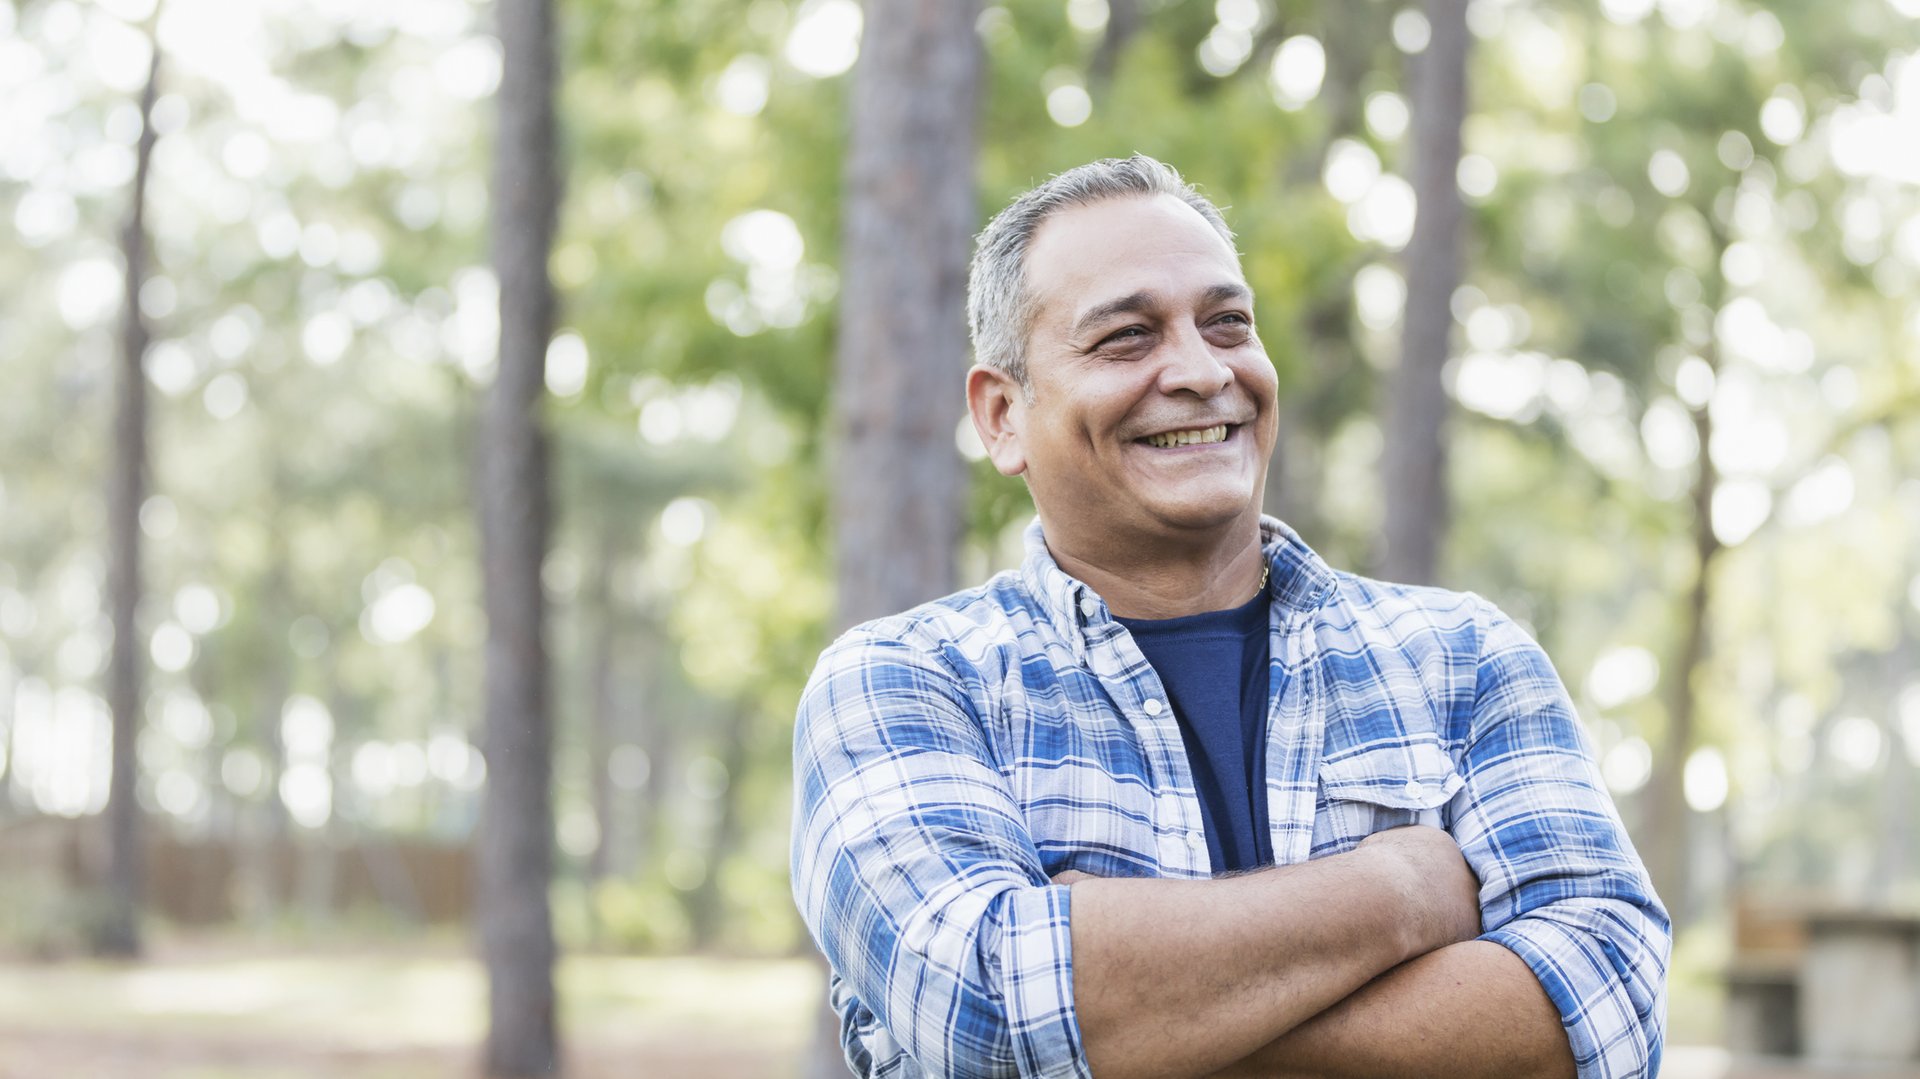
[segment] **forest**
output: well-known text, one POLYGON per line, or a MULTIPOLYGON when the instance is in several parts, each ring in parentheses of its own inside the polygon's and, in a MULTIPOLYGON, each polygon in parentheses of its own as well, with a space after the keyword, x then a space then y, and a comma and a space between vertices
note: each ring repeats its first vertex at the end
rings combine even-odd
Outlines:
MULTIPOLYGON (((1676 926, 1672 1041, 1712 1046, 1734 1037, 1726 975, 1787 906, 1920 916, 1920 0, 582 0, 4 0, 0 18, 0 971, 56 962, 48 997, 0 990, 0 1049, 66 1062, 92 982, 178 961, 424 947, 461 1002, 391 1073, 593 1074, 801 1074, 825 994, 787 880, 794 706, 816 658, 839 631, 1014 567, 1033 508, 1022 483, 996 474, 965 415, 964 273, 974 234, 1018 192, 1089 159, 1145 152, 1177 166, 1231 221, 1282 392, 1265 505, 1339 569, 1481 593, 1523 623, 1550 653, 1676 926), (652 1007, 665 1016, 620 1035, 613 1017, 652 1007)), ((226 1075, 321 1075, 345 1058, 273 1070, 230 1043, 226 1075)))

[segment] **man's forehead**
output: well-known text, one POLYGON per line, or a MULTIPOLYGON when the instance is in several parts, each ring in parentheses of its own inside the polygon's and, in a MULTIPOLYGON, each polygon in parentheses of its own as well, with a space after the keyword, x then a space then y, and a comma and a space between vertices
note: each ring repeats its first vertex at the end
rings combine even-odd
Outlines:
POLYGON ((1044 221, 1029 247, 1025 275, 1028 294, 1038 312, 1078 323, 1091 308, 1131 302, 1130 306, 1211 300, 1228 289, 1247 292, 1236 253, 1215 228, 1192 207, 1170 194, 1117 198, 1064 209, 1044 221))

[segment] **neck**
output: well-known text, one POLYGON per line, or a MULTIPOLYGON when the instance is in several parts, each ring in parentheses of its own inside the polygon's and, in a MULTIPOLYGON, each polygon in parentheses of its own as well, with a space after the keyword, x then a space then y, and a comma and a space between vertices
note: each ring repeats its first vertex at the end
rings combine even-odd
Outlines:
POLYGON ((1091 587, 1119 618, 1163 619, 1239 607, 1255 596, 1260 589, 1266 566, 1256 514, 1250 524, 1240 524, 1213 540, 1155 547, 1144 551, 1127 551, 1111 541, 1076 543, 1070 536, 1057 540, 1049 529, 1046 533, 1048 549, 1062 570, 1091 587))

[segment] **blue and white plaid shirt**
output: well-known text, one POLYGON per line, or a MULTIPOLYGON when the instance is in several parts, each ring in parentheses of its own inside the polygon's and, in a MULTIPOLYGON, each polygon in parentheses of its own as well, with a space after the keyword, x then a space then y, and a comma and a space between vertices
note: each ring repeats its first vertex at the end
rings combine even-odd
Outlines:
MULTIPOLYGON (((1069 889, 1048 880, 1068 868, 1104 877, 1204 878, 1211 872, 1200 807, 1179 730, 1160 680, 1098 596, 1055 564, 1034 524, 1023 567, 975 588, 851 630, 822 655, 798 709, 792 870, 796 904, 833 970, 831 994, 850 1065, 865 1076, 1089 1076, 1074 1010, 1069 889)), ((1476 595, 1392 585, 1333 571, 1278 520, 1261 525, 1271 571, 1271 673, 1265 777, 1273 853, 1282 866, 1349 850, 1370 833, 1416 822, 1448 829, 1479 879, 1484 938, 1507 946, 1528 964, 1562 1014, 1581 1079, 1656 1075, 1662 1044, 1670 924, 1598 776, 1589 742, 1544 651, 1491 604, 1476 595)))

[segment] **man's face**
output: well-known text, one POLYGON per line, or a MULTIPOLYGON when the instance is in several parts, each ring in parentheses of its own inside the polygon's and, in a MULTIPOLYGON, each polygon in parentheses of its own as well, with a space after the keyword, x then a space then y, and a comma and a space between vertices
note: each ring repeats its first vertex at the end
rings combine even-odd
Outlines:
POLYGON ((1036 312, 1027 345, 1031 400, 1010 386, 996 417, 977 391, 970 394, 981 433, 998 468, 1006 474, 1024 474, 1050 533, 1070 532, 1079 540, 1193 540, 1201 533, 1250 525, 1258 517, 1263 480, 1275 437, 1276 375, 1254 331, 1251 295, 1229 245, 1196 211, 1171 195, 1108 200, 1056 213, 1039 228, 1027 252, 1026 281, 1036 312))

